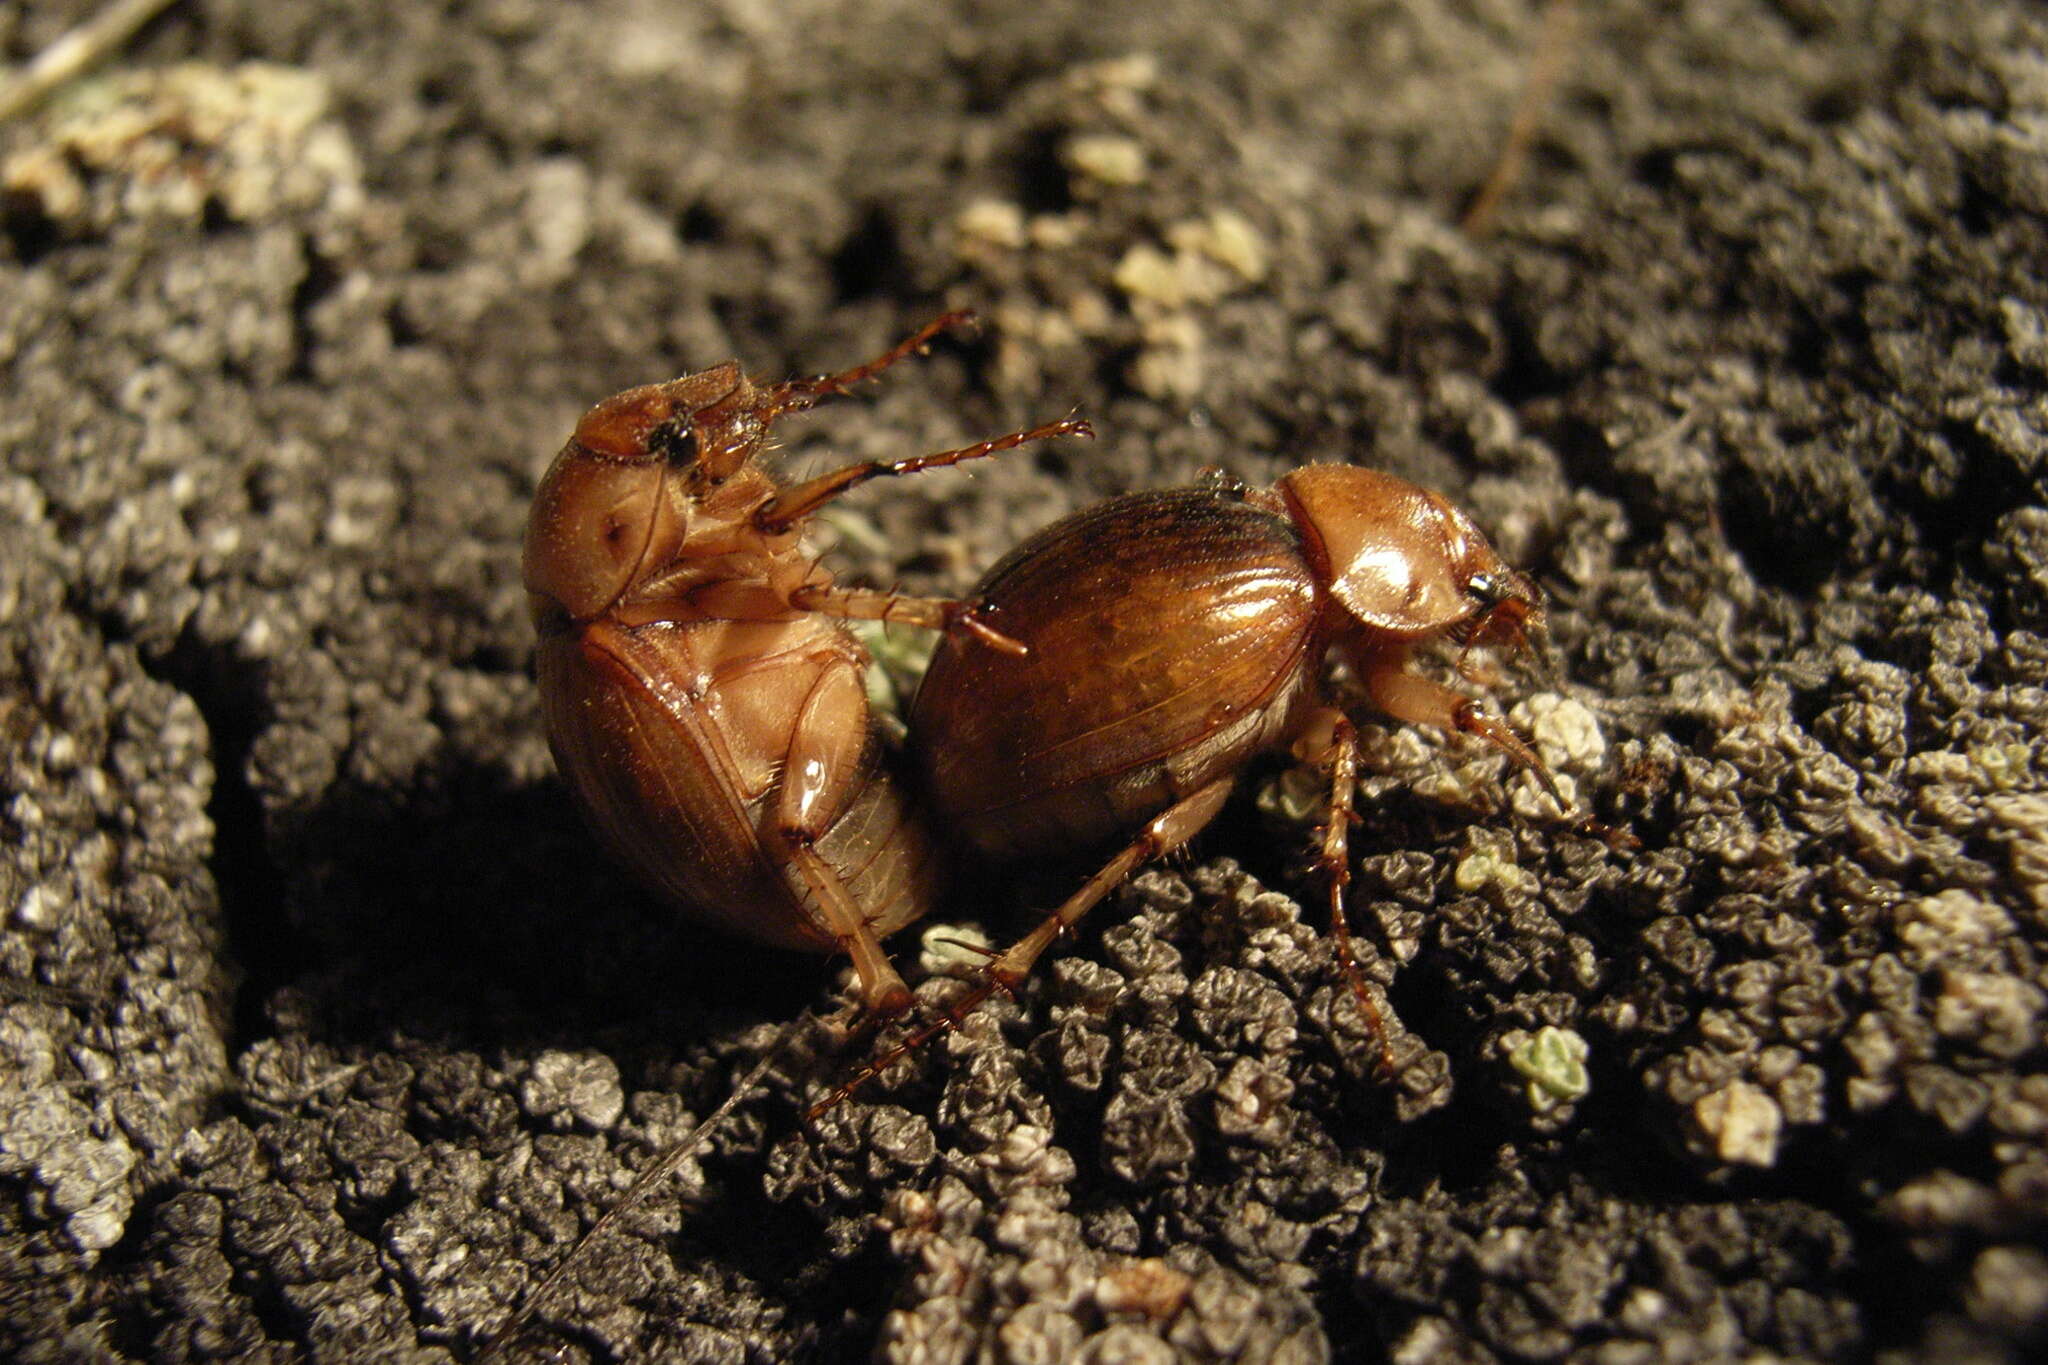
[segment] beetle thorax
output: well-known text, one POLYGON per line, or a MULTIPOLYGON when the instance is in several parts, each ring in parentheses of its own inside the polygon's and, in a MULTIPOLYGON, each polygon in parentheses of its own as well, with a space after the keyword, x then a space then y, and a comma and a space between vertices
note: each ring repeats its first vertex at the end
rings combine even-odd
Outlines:
POLYGON ((1354 466, 1309 466, 1285 476, 1279 487, 1290 515, 1297 521, 1329 596, 1357 626, 1379 634, 1416 639, 1442 634, 1482 609, 1468 587, 1476 578, 1490 573, 1503 582, 1513 577, 1468 516, 1438 495, 1386 473, 1354 466))

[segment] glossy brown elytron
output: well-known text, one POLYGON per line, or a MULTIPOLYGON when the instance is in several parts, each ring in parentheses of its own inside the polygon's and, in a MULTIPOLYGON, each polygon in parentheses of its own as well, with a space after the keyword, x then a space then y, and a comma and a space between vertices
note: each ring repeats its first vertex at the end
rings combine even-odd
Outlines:
POLYGON ((989 649, 1014 648, 962 603, 838 587, 803 541, 804 523, 824 502, 867 480, 976 458, 1044 437, 1087 432, 1074 418, 935 456, 852 466, 784 489, 760 458, 773 423, 878 372, 963 317, 946 316, 877 360, 834 377, 772 385, 749 380, 735 362, 618 394, 589 410, 543 480, 530 514, 523 570, 539 635, 538 678, 550 745, 576 801, 613 852, 676 908, 719 927, 772 945, 849 954, 871 1010, 898 1011, 909 996, 878 941, 931 908, 939 866, 932 841, 911 813, 869 712, 862 680, 867 656, 840 618, 884 619, 946 629, 989 649))
POLYGON ((1028 641, 1031 654, 1011 667, 983 668, 969 655, 936 655, 912 712, 917 756, 951 828, 981 852, 999 858, 1094 846, 1151 818, 1279 740, 1311 692, 1310 647, 1318 628, 1319 590, 1287 520, 1200 489, 1131 495, 1100 504, 1054 525, 1004 560, 985 582, 1008 632, 1028 641))

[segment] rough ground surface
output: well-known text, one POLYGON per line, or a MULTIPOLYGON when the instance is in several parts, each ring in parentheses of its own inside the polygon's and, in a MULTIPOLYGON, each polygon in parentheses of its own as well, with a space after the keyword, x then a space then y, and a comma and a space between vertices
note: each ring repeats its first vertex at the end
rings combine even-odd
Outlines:
MULTIPOLYGON (((704 1155, 608 1239, 515 1351, 532 1359, 1355 1360, 2021 1359, 2048 1330, 2048 1085, 2042 1036, 2048 920, 2048 27, 2019 6, 1804 1, 1581 5, 1578 44, 1528 165, 1488 237, 1455 226, 1507 128, 1538 28, 1524 0, 1208 6, 727 0, 263 5, 185 0, 104 71, 0 140, 0 1354, 14 1359, 466 1359, 658 1147, 716 1103, 781 1022, 830 998, 832 969, 678 928, 609 867, 577 823, 540 740, 517 555, 526 499, 581 407, 612 390, 734 356, 770 377, 858 360, 947 305, 979 307, 989 329, 784 432, 795 465, 934 449, 1079 407, 1103 438, 865 492, 842 519, 841 566, 873 580, 956 590, 1032 526, 1107 492, 1177 483, 1210 462, 1257 480, 1312 459, 1380 463, 1459 497, 1550 590, 1571 703, 1537 696, 1518 718, 1629 852, 1560 829, 1490 757, 1371 730, 1353 914, 1399 1026, 1399 1076, 1378 1082, 1326 948, 1274 771, 1257 774, 1187 867, 1145 875, 1022 997, 810 1128, 798 1108, 830 1072, 811 1037, 704 1155)), ((980 876, 947 910, 1005 937, 1066 884, 980 876)), ((92 8, 82 0, 0 7, 0 51, 19 62, 92 8)))

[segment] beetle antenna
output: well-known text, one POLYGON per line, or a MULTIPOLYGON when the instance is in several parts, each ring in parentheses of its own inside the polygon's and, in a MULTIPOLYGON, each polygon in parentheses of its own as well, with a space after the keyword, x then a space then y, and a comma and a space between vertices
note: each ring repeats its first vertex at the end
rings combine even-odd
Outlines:
POLYGON ((520 1335, 571 1272, 585 1259, 591 1247, 657 1184, 674 1173, 692 1155, 700 1149, 737 1106, 753 1092, 813 1015, 808 1008, 784 1025, 752 1068, 737 1082, 722 1103, 635 1179, 621 1198, 587 1232, 529 1296, 511 1323, 484 1341, 477 1358, 481 1363, 496 1360, 520 1335))
POLYGON ((781 491, 762 504, 754 519, 755 526, 764 533, 777 534, 790 529, 832 499, 875 478, 900 476, 955 465, 1001 453, 1035 441, 1073 436, 1092 438, 1095 434, 1089 421, 1072 414, 1061 420, 986 440, 966 447, 893 461, 866 461, 843 467, 781 491))
POLYGON ((950 330, 978 325, 976 315, 969 309, 945 313, 875 359, 839 373, 786 382, 770 388, 767 393, 763 420, 770 421, 784 414, 807 410, 827 398, 844 393, 856 385, 872 378, 914 353, 923 353, 937 336, 950 330))
POLYGON ((1572 50, 1576 26, 1571 0, 1547 0, 1524 88, 1491 171, 1462 214, 1459 229, 1476 238, 1491 231, 1498 208, 1520 176, 1550 100, 1572 50))

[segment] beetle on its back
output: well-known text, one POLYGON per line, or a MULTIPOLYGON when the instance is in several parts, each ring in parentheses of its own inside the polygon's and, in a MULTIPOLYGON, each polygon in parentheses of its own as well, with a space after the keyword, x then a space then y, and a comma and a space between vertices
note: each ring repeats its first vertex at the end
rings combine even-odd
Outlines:
MULTIPOLYGON (((523 572, 539 640, 537 674, 551 751, 579 807, 613 852, 677 910, 766 944, 849 955, 868 1016, 883 1019, 909 1006, 910 995, 879 941, 932 909, 940 883, 937 847, 893 772, 895 758, 869 712, 863 678, 867 655, 843 619, 894 621, 945 630, 996 652, 1020 648, 984 623, 972 603, 839 587, 803 542, 806 520, 829 500, 870 479, 959 463, 1053 436, 1092 434, 1076 417, 957 449, 888 463, 857 463, 785 489, 761 461, 773 422, 875 375, 969 316, 949 313, 877 359, 832 377, 758 385, 731 363, 613 395, 587 412, 543 479, 529 517, 523 572)), ((604 1229, 694 1150, 766 1070, 765 1058, 717 1110, 655 1162, 554 1269, 481 1353, 488 1359, 513 1340, 604 1229)))
POLYGON ((674 906, 729 931, 779 946, 849 954, 869 1010, 884 1015, 907 1006, 909 995, 878 941, 930 909, 938 872, 932 842, 910 812, 870 718, 862 679, 867 657, 840 619, 881 619, 950 630, 991 649, 1015 648, 963 603, 838 587, 803 544, 804 523, 822 504, 868 479, 970 460, 1049 436, 1088 433, 1074 418, 964 448, 898 462, 857 464, 784 489, 760 460, 771 424, 873 375, 965 318, 949 314, 873 362, 825 379, 759 386, 732 363, 618 394, 589 410, 543 480, 530 515, 523 568, 540 640, 537 671, 551 749, 577 802, 615 854, 674 906))

